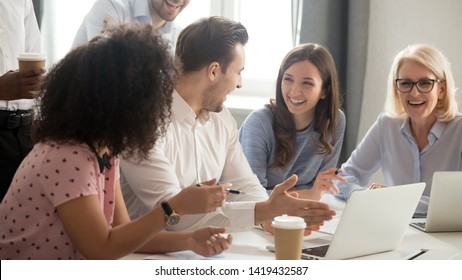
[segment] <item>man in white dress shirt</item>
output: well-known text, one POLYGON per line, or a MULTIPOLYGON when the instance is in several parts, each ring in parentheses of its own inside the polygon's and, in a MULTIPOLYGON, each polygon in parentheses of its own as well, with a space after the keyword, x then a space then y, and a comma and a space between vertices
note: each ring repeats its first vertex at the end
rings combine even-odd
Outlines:
POLYGON ((22 52, 40 52, 41 48, 40 32, 34 10, 32 0, 0 0, 0 7, 0 201, 2 200, 8 189, 16 170, 24 158, 28 154, 32 147, 30 132, 32 121, 32 108, 38 87, 45 69, 35 69, 23 72, 18 72, 18 55, 22 52))
POLYGON ((308 224, 307 232, 317 228, 324 221, 330 219, 335 213, 324 203, 299 199, 288 194, 287 190, 295 185, 297 178, 293 176, 276 187, 269 198, 248 164, 238 140, 238 132, 236 123, 229 111, 223 105, 227 95, 242 85, 241 73, 244 68, 244 47, 248 39, 247 31, 241 24, 222 17, 212 17, 199 20, 185 28, 179 36, 175 54, 175 59, 179 67, 180 73, 173 96, 171 122, 164 137, 155 146, 148 162, 137 163, 125 160, 121 161, 121 181, 124 198, 133 219, 177 193, 183 188, 196 184, 232 183, 232 188, 241 194, 230 193, 224 206, 212 213, 182 216, 180 222, 168 230, 192 230, 206 226, 226 226, 229 231, 246 230, 256 225, 270 222, 276 216, 284 214, 303 216, 308 224))
POLYGON ((77 33, 72 44, 72 48, 76 47, 90 40, 94 37, 101 34, 104 28, 108 28, 112 25, 131 22, 135 22, 151 24, 160 34, 171 43, 172 51, 175 48, 177 36, 181 30, 180 26, 174 23, 174 20, 183 9, 189 4, 190 0, 97 0, 89 12, 86 16, 77 33))

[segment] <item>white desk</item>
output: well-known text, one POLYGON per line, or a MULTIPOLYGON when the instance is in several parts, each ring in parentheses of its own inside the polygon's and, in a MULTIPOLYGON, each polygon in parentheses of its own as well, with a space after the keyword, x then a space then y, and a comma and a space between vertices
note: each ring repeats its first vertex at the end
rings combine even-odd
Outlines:
MULTIPOLYGON (((375 259, 377 260, 402 259, 414 252, 421 249, 431 249, 441 251, 457 252, 453 259, 462 260, 462 232, 434 233, 425 233, 409 226, 401 243, 397 250, 356 258, 359 259, 375 259)), ((219 256, 212 259, 229 259, 240 260, 244 259, 260 260, 269 259, 274 260, 274 253, 267 251, 266 246, 274 243, 273 236, 259 229, 255 229, 245 232, 232 233, 233 237, 233 243, 229 249, 219 256)), ((180 252, 166 255, 154 255, 154 259, 205 259, 191 252, 180 252)), ((329 238, 331 235, 320 232, 314 232, 309 236, 305 237, 305 243, 309 244, 318 243, 321 239, 329 238)), ((331 196, 325 195, 323 200, 336 210, 340 210, 344 208, 344 203, 331 196)), ((142 259, 153 255, 141 254, 130 254, 122 259, 142 259)))

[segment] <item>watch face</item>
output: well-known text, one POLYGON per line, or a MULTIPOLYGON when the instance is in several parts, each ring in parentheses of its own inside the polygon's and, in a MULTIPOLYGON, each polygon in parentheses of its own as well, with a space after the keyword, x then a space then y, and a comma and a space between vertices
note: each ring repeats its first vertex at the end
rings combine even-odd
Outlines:
POLYGON ((169 216, 166 223, 170 226, 177 224, 180 220, 180 216, 176 214, 173 214, 169 216))

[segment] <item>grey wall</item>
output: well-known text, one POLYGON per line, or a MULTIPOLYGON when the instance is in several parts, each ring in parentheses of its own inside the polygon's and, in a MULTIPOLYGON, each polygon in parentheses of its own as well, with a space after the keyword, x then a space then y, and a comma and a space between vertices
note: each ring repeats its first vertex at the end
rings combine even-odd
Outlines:
POLYGON ((364 77, 366 69, 367 56, 369 12, 370 0, 303 0, 303 13, 300 34, 300 43, 312 42, 321 44, 329 50, 335 61, 338 73, 343 102, 342 107, 347 117, 347 130, 346 130, 340 159, 340 163, 346 160, 349 156, 352 150, 356 147, 357 139, 357 133, 360 121, 360 113, 362 106, 362 98, 364 82, 364 77))

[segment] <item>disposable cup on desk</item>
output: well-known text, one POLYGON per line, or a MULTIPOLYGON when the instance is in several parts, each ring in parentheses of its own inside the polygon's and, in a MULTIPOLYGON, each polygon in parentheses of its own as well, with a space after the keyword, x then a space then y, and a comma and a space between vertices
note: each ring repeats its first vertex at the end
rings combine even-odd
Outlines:
POLYGON ((306 224, 302 218, 293 216, 282 215, 274 218, 272 225, 274 234, 275 250, 275 256, 277 260, 299 260, 301 257, 301 252, 304 234, 304 229, 306 228, 306 224))

